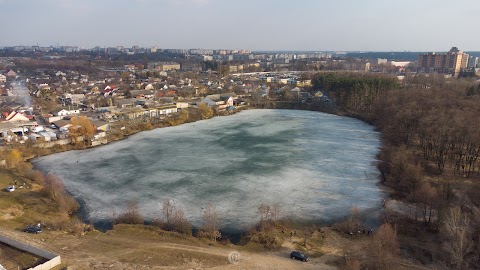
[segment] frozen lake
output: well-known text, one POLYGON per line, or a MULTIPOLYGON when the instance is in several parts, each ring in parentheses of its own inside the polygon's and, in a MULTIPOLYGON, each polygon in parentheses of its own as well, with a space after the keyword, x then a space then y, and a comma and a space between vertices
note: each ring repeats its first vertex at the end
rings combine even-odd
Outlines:
POLYGON ((174 127, 158 129, 137 134, 125 140, 89 150, 66 152, 36 159, 33 164, 42 171, 56 174, 63 180, 69 192, 84 204, 87 218, 99 220, 111 218, 114 207, 117 213, 122 212, 128 201, 137 200, 145 217, 149 219, 161 216, 161 204, 164 199, 171 198, 177 206, 181 207, 194 225, 201 225, 202 210, 209 202, 213 203, 221 213, 224 226, 239 229, 258 221, 257 208, 260 203, 280 203, 283 207, 283 216, 309 221, 328 222, 348 215, 353 205, 359 208, 372 220, 378 215, 384 194, 377 185, 379 174, 375 164, 380 145, 378 133, 374 131, 373 127, 354 119, 316 112, 287 110, 250 110, 226 117, 220 117, 174 127))

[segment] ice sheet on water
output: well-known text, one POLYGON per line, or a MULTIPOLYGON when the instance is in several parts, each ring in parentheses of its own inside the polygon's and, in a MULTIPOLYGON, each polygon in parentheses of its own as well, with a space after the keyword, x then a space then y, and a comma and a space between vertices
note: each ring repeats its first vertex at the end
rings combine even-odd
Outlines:
POLYGON ((374 163, 379 147, 378 134, 369 126, 358 120, 315 112, 280 110, 251 110, 227 117, 221 117, 175 127, 158 129, 134 135, 123 141, 88 150, 62 153, 37 159, 34 165, 46 172, 51 172, 61 177, 70 193, 85 202, 89 218, 98 219, 110 218, 113 208, 119 214, 129 201, 137 199, 146 218, 154 218, 161 215, 160 205, 163 199, 172 198, 176 205, 183 208, 188 218, 196 225, 201 225, 202 210, 209 202, 213 202, 221 213, 225 225, 236 227, 250 225, 258 220, 256 212, 260 203, 281 203, 284 215, 304 219, 328 221, 348 215, 353 205, 365 210, 378 209, 383 195, 377 186, 378 173, 374 163))

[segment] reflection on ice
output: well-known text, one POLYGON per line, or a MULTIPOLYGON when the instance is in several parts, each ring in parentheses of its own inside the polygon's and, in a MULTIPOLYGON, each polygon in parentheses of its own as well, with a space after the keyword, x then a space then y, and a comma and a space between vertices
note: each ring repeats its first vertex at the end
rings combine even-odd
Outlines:
POLYGON ((327 221, 348 215, 352 206, 371 212, 379 209, 383 194, 376 185, 378 173, 374 164, 379 145, 378 134, 369 126, 354 119, 314 112, 279 110, 251 110, 227 117, 221 117, 171 128, 166 128, 140 133, 120 142, 88 150, 67 152, 37 159, 34 164, 44 171, 56 174, 63 179, 68 190, 76 197, 84 201, 89 218, 98 219, 110 218, 113 208, 119 214, 130 200, 138 200, 144 215, 148 218, 160 217, 161 213, 159 205, 164 199, 172 198, 176 205, 183 208, 187 217, 196 225, 201 225, 202 208, 212 201, 221 212, 225 225, 239 227, 257 222, 257 208, 260 203, 281 203, 284 216, 310 220, 327 221))

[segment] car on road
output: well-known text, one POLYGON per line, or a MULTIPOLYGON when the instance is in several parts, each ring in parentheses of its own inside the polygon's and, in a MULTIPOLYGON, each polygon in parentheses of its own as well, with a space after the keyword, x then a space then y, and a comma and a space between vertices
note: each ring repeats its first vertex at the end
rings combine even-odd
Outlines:
POLYGON ((8 186, 6 189, 6 191, 11 192, 15 191, 15 186, 11 185, 12 186, 8 186))
POLYGON ((290 255, 291 259, 295 259, 300 260, 305 262, 308 261, 309 257, 306 255, 298 251, 292 251, 290 255))
POLYGON ((37 226, 27 226, 27 228, 23 231, 29 233, 37 234, 41 232, 42 232, 41 228, 37 226))

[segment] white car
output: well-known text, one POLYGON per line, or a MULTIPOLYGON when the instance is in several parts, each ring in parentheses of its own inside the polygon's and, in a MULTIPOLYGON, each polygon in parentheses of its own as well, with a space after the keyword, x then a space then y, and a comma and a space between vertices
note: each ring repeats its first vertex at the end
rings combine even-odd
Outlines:
POLYGON ((30 130, 32 132, 39 132, 44 130, 44 127, 42 126, 33 126, 35 127, 31 127, 30 130))
POLYGON ((9 192, 11 192, 15 191, 15 186, 11 185, 13 186, 9 186, 5 189, 9 192))

